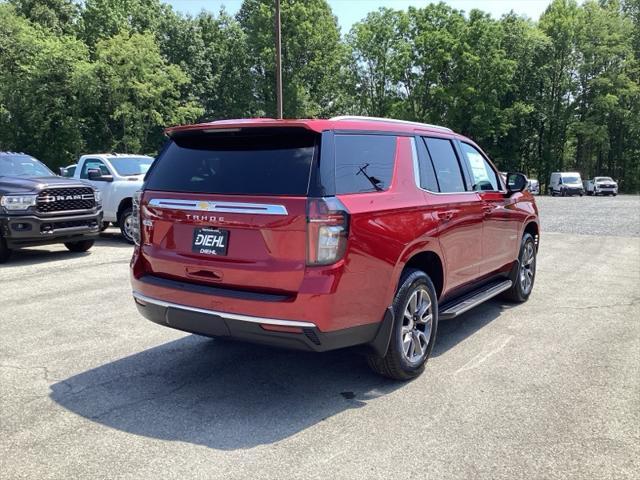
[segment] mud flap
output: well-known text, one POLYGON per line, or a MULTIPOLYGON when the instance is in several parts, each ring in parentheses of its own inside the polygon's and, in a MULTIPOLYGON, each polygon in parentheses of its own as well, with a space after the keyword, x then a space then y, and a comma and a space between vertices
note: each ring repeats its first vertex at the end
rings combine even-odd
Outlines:
POLYGON ((391 305, 386 310, 375 337, 369 345, 376 356, 383 357, 386 355, 389 346, 394 324, 394 318, 395 316, 391 305))

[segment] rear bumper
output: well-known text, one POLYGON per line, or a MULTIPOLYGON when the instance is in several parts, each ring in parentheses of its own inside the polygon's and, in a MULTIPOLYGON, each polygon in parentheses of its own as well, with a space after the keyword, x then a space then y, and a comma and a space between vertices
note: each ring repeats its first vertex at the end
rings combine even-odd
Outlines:
POLYGON ((338 349, 358 345, 369 344, 375 349, 380 342, 379 335, 384 335, 384 327, 388 322, 363 325, 330 332, 321 332, 314 323, 310 322, 243 315, 198 308, 153 298, 134 291, 133 296, 139 312, 150 321, 161 325, 188 332, 211 337, 227 337, 249 342, 263 344, 277 347, 319 352, 338 349))
POLYGON ((96 238, 99 233, 102 220, 102 211, 98 211, 79 215, 43 217, 32 215, 11 215, 0 217, 0 228, 9 248, 17 248, 58 243, 72 242, 96 238))

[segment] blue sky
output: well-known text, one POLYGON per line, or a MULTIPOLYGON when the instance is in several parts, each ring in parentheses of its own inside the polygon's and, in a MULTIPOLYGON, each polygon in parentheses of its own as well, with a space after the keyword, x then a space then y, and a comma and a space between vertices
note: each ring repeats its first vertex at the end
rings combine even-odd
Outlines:
MULTIPOLYGON (((425 0, 328 0, 334 13, 337 17, 343 33, 349 30, 352 24, 360 20, 369 12, 381 7, 388 7, 398 9, 405 9, 411 6, 420 7, 432 2, 425 0)), ((478 8, 491 14, 496 18, 512 10, 519 14, 525 15, 532 19, 537 20, 552 0, 487 0, 481 1, 475 0, 445 0, 446 3, 457 9, 468 11, 474 8, 478 8)), ((204 9, 217 13, 223 4, 229 13, 236 14, 243 0, 164 0, 172 5, 175 9, 184 13, 196 14, 204 9)))

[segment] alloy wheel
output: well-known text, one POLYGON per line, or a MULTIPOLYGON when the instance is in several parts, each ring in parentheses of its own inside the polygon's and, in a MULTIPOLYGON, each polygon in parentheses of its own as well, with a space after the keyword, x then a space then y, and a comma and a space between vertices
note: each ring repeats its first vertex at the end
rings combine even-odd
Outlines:
POLYGON ((401 332, 402 350, 404 358, 411 364, 419 364, 424 358, 427 353, 433 325, 433 316, 432 303, 427 288, 420 287, 412 293, 405 307, 401 332))
POLYGON ((132 241, 134 232, 133 231, 133 215, 129 214, 124 218, 123 225, 124 226, 123 233, 127 240, 132 241))
POLYGON ((533 242, 529 241, 525 245, 522 252, 520 262, 520 273, 519 278, 522 290, 525 295, 529 294, 532 288, 535 274, 536 261, 535 256, 535 250, 533 242))

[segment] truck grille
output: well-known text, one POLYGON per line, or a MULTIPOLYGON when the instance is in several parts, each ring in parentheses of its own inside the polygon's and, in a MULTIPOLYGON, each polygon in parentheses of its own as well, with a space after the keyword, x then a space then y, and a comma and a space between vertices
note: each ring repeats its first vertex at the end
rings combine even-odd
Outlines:
POLYGON ((93 189, 89 187, 67 187, 63 188, 52 188, 43 190, 38 196, 37 203, 37 211, 44 213, 63 211, 84 210, 88 210, 95 207, 95 199, 93 189))

